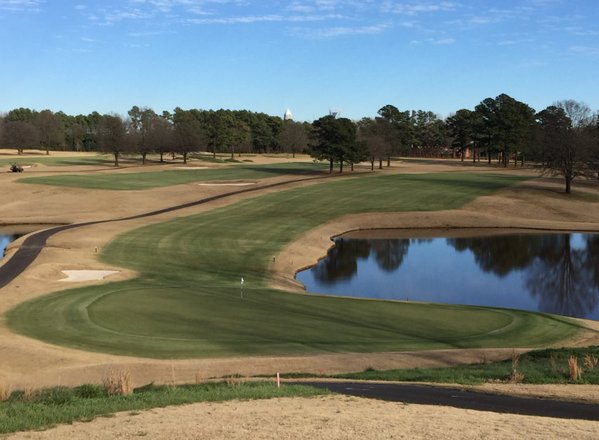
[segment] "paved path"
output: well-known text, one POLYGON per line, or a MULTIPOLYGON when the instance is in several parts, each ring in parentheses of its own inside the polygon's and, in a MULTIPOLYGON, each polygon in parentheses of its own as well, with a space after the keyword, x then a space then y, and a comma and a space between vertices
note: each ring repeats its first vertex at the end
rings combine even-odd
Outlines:
POLYGON ((425 385, 370 382, 320 382, 300 381, 299 383, 321 388, 325 388, 337 393, 397 402, 445 406, 484 411, 569 419, 577 419, 599 421, 599 404, 591 404, 534 398, 518 397, 461 390, 450 388, 425 385))

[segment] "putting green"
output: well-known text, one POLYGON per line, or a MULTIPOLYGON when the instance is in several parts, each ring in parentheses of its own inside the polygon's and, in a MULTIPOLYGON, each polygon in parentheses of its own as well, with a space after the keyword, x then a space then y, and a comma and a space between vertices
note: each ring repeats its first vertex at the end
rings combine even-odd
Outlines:
POLYGON ((411 350, 441 348, 541 346, 572 335, 580 328, 569 319, 518 311, 433 304, 400 303, 291 294, 267 288, 270 258, 285 245, 309 229, 344 214, 357 212, 456 209, 468 201, 521 180, 513 176, 453 174, 366 176, 283 191, 251 199, 206 213, 141 228, 121 235, 108 246, 102 256, 104 261, 138 270, 140 279, 55 293, 17 306, 7 316, 8 325, 18 332, 50 342, 89 350, 161 358, 172 358, 349 351, 354 352, 411 350), (242 293, 240 285, 241 275, 246 279, 242 293))

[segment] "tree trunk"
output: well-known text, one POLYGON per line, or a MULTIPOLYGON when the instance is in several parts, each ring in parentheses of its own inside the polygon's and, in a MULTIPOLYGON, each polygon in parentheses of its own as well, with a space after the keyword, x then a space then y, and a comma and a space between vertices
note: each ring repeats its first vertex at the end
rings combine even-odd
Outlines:
POLYGON ((160 162, 162 163, 164 162, 163 155, 165 153, 161 152, 160 153, 160 162))
POLYGON ((383 169, 383 159, 381 158, 379 158, 379 169, 383 169))
POLYGON ((46 155, 50 155, 49 150, 50 149, 46 149, 46 155))
POLYGON ((330 174, 334 173, 333 172, 333 159, 330 159, 329 175, 330 174))
POLYGON ((525 162, 525 158, 524 153, 522 153, 521 160, 521 167, 524 167, 525 162))
POLYGON ((350 164, 350 169, 352 173, 354 170, 354 164, 352 161, 350 164))
POLYGON ((387 158, 387 167, 390 167, 390 160, 391 160, 389 155, 387 158))
POLYGON ((175 160, 175 153, 173 150, 172 155, 172 160, 175 160))
POLYGON ((465 158, 465 149, 462 149, 461 152, 461 162, 464 162, 465 158))
POLYGON ((145 165, 146 163, 146 159, 147 153, 143 152, 145 153, 142 153, 142 165, 145 165))
POLYGON ((487 149, 488 161, 488 165, 491 165, 491 159, 490 148, 487 149))
POLYGON ((186 164, 187 164, 187 160, 188 152, 186 151, 184 152, 183 153, 183 163, 186 164))
POLYGON ((340 160, 340 168, 339 170, 341 170, 338 172, 343 173, 343 160, 340 160))
POLYGON ((472 162, 475 163, 476 161, 476 149, 474 148, 472 148, 472 162))
POLYGON ((570 194, 571 192, 571 183, 572 179, 570 177, 566 176, 565 179, 566 186, 565 190, 566 194, 570 194))
POLYGON ((371 171, 374 171, 374 158, 372 158, 370 162, 371 162, 371 171))
POLYGON ((114 157, 115 161, 114 162, 114 166, 117 167, 119 166, 119 152, 114 152, 114 157))
POLYGON ((514 154, 514 165, 515 169, 517 167, 518 157, 518 153, 517 150, 514 154))

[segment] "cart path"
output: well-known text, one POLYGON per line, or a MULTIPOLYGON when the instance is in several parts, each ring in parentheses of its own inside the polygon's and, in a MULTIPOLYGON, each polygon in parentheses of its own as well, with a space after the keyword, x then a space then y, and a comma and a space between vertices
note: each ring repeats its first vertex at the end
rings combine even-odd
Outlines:
POLYGON ((345 382, 295 381, 293 382, 326 389, 336 393, 388 401, 418 404, 445 406, 481 411, 557 418, 599 421, 599 404, 594 404, 535 398, 516 397, 507 395, 491 394, 430 385, 388 383, 374 382, 345 382))

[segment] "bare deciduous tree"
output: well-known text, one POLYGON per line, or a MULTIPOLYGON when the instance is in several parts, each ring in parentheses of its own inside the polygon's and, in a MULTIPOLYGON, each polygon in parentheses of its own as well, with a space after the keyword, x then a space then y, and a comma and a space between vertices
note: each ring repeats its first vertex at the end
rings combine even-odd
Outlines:
POLYGON ((17 150, 18 154, 22 154, 25 149, 34 149, 39 147, 40 139, 40 134, 38 129, 32 123, 18 120, 16 121, 5 120, 3 125, 2 134, 2 143, 7 148, 13 148, 17 150))
POLYGON ((292 153, 292 157, 295 157, 296 153, 300 153, 306 150, 308 146, 308 134, 303 124, 299 122, 295 122, 291 120, 287 120, 283 122, 282 128, 278 135, 278 142, 284 152, 292 153))
POLYGON ((125 121, 118 115, 103 115, 97 127, 97 132, 96 137, 98 145, 101 151, 113 154, 114 158, 114 167, 119 166, 119 159, 121 154, 126 150, 128 140, 127 137, 125 121))

